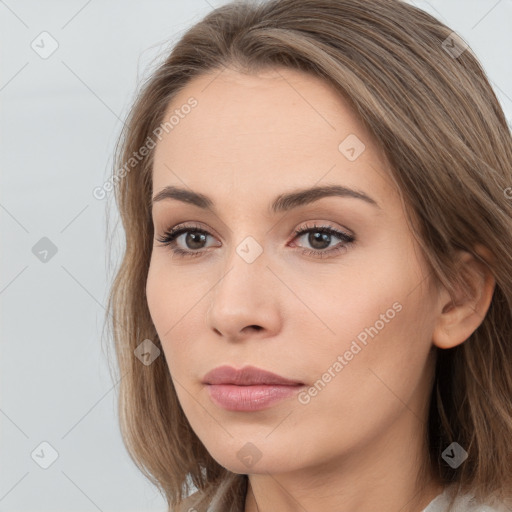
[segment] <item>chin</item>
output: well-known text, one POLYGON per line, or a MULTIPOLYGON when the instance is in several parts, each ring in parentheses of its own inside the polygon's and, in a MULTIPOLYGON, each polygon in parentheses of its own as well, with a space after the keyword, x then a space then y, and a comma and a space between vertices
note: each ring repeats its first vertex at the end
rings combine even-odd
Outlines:
POLYGON ((256 474, 279 473, 287 471, 293 471, 298 461, 294 461, 294 468, 288 465, 290 459, 288 458, 286 446, 281 444, 282 450, 271 446, 270 444, 265 448, 252 443, 243 441, 238 442, 234 441, 232 449, 223 447, 221 451, 215 450, 212 451, 208 450, 211 455, 221 466, 234 473, 239 474, 256 474))

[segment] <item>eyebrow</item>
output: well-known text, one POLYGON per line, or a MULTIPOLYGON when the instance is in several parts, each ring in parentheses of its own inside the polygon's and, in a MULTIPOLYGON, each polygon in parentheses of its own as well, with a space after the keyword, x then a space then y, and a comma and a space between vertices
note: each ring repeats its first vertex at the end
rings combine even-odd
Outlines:
MULTIPOLYGON (((338 197, 359 199, 379 209, 381 208, 375 200, 363 192, 339 185, 329 185, 327 186, 318 186, 304 189, 300 189, 277 196, 269 207, 269 211, 274 214, 291 210, 311 203, 326 197, 336 196, 338 197)), ((168 199, 172 199, 191 204, 203 209, 214 210, 214 202, 206 195, 174 186, 166 186, 155 195, 152 200, 152 204, 168 199)))

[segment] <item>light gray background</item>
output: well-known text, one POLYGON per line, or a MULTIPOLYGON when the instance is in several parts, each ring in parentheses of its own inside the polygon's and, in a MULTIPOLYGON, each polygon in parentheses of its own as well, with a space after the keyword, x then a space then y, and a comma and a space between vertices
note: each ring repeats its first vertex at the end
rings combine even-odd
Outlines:
MULTIPOLYGON (((100 340, 110 276, 108 265, 106 235, 106 202, 93 198, 92 189, 103 184, 111 172, 113 148, 139 82, 155 67, 165 48, 214 7, 228 2, 211 0, 165 1, 78 0, 70 1, 0 0, 0 100, 1 182, 0 186, 1 258, 0 292, 1 308, 1 407, 0 511, 40 511, 166 511, 166 504, 154 488, 141 476, 124 449, 116 420, 117 388, 110 375, 100 340), (30 46, 46 30, 60 46, 45 60, 30 46), (31 250, 45 236, 56 246, 57 253, 42 263, 31 250), (46 440, 60 455, 48 469, 42 469, 30 456, 35 449, 40 461, 50 456, 48 449, 39 447, 46 440)), ((512 115, 512 0, 432 0, 412 2, 445 22, 468 42, 483 64, 511 125, 512 115)))

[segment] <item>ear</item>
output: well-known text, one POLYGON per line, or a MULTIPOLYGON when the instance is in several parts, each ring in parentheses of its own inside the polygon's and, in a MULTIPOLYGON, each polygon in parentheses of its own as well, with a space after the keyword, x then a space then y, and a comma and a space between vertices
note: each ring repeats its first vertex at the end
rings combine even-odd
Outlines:
MULTIPOLYGON (((484 263, 478 260, 470 253, 463 251, 459 262, 460 272, 468 286, 468 290, 456 289, 456 296, 452 299, 444 288, 440 296, 440 311, 433 334, 432 340, 435 346, 443 349, 452 348, 466 341, 482 322, 489 308, 495 287, 495 280, 488 266, 484 263)), ((494 259, 492 254, 485 246, 477 245, 473 250, 485 261, 491 263, 494 259)))

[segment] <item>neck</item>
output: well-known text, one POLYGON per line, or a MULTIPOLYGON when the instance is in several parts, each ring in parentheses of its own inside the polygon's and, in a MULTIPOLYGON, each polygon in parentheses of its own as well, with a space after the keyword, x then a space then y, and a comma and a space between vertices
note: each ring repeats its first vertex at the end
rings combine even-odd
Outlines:
POLYGON ((338 512, 371 512, 377 510, 381 512, 421 512, 443 489, 441 482, 432 475, 428 475, 425 481, 419 482, 419 461, 424 461, 427 456, 424 437, 417 435, 415 440, 402 434, 416 430, 418 419, 414 414, 404 413, 402 428, 391 428, 392 434, 383 436, 371 443, 366 442, 349 453, 345 453, 336 458, 308 468, 275 474, 266 473, 249 475, 248 487, 245 503, 245 512, 269 512, 277 510, 281 512, 294 512, 298 511, 317 512, 334 509, 338 512))

